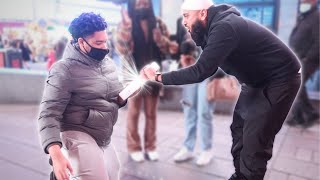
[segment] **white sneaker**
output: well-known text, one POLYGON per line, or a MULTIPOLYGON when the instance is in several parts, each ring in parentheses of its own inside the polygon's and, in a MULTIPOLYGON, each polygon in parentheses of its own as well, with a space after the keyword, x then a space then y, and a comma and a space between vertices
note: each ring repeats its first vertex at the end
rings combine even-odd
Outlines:
POLYGON ((209 164, 212 159, 212 155, 213 156, 210 150, 206 151, 202 151, 199 156, 196 162, 197 165, 200 166, 204 166, 208 164, 209 164))
POLYGON ((159 159, 159 155, 157 151, 150 151, 146 153, 149 160, 152 161, 157 161, 159 159))
POLYGON ((144 160, 144 156, 142 152, 140 151, 136 151, 138 152, 134 152, 130 153, 130 156, 133 161, 138 162, 143 162, 144 160))
POLYGON ((186 161, 192 158, 193 158, 193 152, 189 151, 186 147, 183 147, 174 157, 174 161, 177 162, 181 162, 186 161))

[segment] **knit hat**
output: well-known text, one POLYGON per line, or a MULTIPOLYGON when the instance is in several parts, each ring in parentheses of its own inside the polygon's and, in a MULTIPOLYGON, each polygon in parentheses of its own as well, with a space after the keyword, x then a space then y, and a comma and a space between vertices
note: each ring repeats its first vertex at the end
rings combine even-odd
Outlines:
POLYGON ((182 10, 198 10, 207 9, 213 5, 213 4, 212 0, 184 0, 183 4, 182 5, 182 10))

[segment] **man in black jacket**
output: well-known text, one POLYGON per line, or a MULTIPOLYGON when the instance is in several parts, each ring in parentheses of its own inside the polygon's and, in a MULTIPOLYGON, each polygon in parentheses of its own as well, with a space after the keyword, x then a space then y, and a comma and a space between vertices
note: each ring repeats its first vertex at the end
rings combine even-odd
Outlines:
POLYGON ((242 90, 234 111, 233 120, 231 127, 233 142, 231 151, 234 160, 235 172, 230 179, 237 179, 262 180, 266 172, 267 162, 272 156, 273 143, 276 135, 280 130, 301 84, 300 65, 297 58, 289 48, 271 32, 265 28, 245 18, 241 17, 239 12, 233 7, 226 5, 216 6, 209 0, 185 0, 182 6, 184 20, 183 21, 196 44, 202 47, 203 51, 199 59, 194 65, 180 70, 162 74, 156 72, 149 67, 145 67, 141 75, 151 80, 155 80, 161 82, 165 85, 180 85, 200 82, 213 75, 217 70, 219 66, 227 73, 235 76, 242 83, 242 90))
POLYGON ((300 60, 302 65, 302 77, 303 82, 295 103, 294 108, 292 108, 292 115, 288 121, 288 125, 294 125, 298 124, 302 125, 307 126, 311 125, 318 120, 319 114, 317 110, 313 107, 308 98, 305 86, 305 82, 319 69, 319 16, 320 14, 317 5, 317 0, 301 0, 299 9, 300 13, 297 20, 297 23, 291 34, 289 43, 294 52, 296 53, 300 60))

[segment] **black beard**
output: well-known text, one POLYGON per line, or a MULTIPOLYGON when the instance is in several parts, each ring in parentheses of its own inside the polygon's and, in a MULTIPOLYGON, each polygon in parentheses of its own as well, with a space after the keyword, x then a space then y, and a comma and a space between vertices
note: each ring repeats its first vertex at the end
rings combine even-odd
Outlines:
POLYGON ((196 44, 197 46, 201 46, 203 44, 205 32, 206 32, 205 26, 202 24, 200 20, 196 20, 196 22, 192 25, 190 34, 193 40, 196 44))

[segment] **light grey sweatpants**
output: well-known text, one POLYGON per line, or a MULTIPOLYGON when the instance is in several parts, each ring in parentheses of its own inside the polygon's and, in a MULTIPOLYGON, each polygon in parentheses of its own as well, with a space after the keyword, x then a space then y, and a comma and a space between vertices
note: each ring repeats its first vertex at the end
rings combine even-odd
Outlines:
POLYGON ((61 137, 62 139, 64 152, 72 166, 74 172, 74 176, 70 179, 75 180, 118 180, 119 178, 120 166, 119 161, 115 152, 114 147, 110 144, 108 147, 104 148, 99 147, 96 142, 91 136, 86 133, 78 131, 66 131, 61 133, 61 137))

